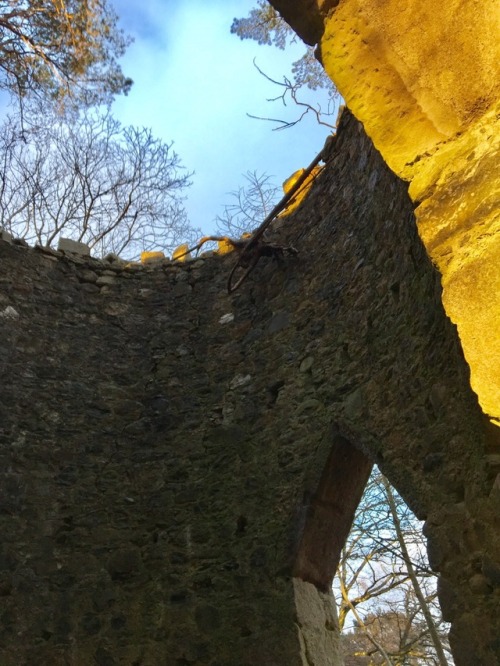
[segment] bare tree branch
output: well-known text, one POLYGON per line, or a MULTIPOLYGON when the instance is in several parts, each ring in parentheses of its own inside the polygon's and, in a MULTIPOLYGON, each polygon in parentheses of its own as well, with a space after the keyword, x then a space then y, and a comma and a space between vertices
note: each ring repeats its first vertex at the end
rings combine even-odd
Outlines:
POLYGON ((182 203, 182 193, 189 184, 190 174, 186 173, 171 145, 154 138, 150 130, 143 128, 124 128, 107 113, 87 111, 68 116, 29 115, 20 128, 19 118, 9 118, 4 124, 0 137, 0 163, 3 167, 0 188, 0 218, 3 226, 14 234, 47 246, 53 245, 61 234, 86 243, 101 255, 126 251, 128 256, 135 257, 143 250, 161 247, 171 252, 179 243, 199 236, 199 231, 190 228, 182 203))
POLYGON ((287 107, 290 102, 301 109, 301 113, 293 120, 285 120, 267 117, 258 116, 247 113, 247 117, 278 123, 280 126, 273 129, 273 131, 286 129, 295 126, 309 114, 314 116, 318 124, 333 129, 335 128, 335 124, 326 122, 323 118, 333 116, 335 110, 331 99, 329 103, 329 107, 326 111, 322 109, 319 103, 315 106, 300 99, 299 95, 305 83, 295 81, 291 81, 288 77, 284 76, 282 81, 278 81, 267 74, 259 67, 254 58, 253 63, 258 72, 267 80, 283 89, 282 93, 275 97, 266 99, 269 102, 275 102, 281 100, 283 106, 287 107))
POLYGON ((425 546, 419 523, 399 496, 390 488, 386 479, 375 470, 367 487, 341 558, 334 587, 338 603, 339 625, 343 631, 342 642, 346 666, 365 666, 392 663, 410 665, 433 663, 442 666, 454 663, 447 656, 448 648, 444 625, 437 603, 436 578, 430 574, 425 557, 425 546), (393 500, 388 500, 387 487, 393 500))

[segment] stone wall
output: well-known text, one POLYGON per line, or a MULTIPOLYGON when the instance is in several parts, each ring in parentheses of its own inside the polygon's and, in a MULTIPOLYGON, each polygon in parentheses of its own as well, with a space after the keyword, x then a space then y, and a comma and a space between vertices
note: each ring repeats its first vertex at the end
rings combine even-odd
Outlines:
POLYGON ((483 438, 483 422, 455 329, 442 310, 440 281, 419 239, 406 186, 392 174, 353 117, 345 113, 325 167, 302 206, 282 223, 275 240, 296 246, 298 256, 262 260, 247 282, 230 297, 225 286, 234 256, 208 256, 188 262, 126 267, 0 242, 0 516, 2 537, 0 560, 1 666, 173 665, 206 664, 213 666, 333 666, 338 664, 336 622, 329 585, 335 569, 335 541, 342 542, 372 460, 377 462, 420 518, 425 518, 432 566, 441 573, 441 596, 446 616, 453 622, 459 664, 491 664, 499 632, 493 587, 499 575, 492 503, 498 500, 483 438), (340 483, 343 468, 353 484, 340 483))

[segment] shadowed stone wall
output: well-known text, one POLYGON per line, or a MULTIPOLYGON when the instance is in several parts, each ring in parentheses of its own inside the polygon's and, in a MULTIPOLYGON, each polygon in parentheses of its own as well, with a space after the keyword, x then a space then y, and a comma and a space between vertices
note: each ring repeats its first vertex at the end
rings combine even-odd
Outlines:
POLYGON ((229 298, 225 282, 235 257, 206 257, 183 264, 162 263, 145 267, 80 260, 0 241, 0 527, 1 666, 90 665, 333 666, 338 664, 336 622, 329 585, 335 569, 335 540, 342 541, 372 461, 376 461, 420 518, 426 518, 432 565, 440 572, 443 609, 465 651, 461 664, 493 664, 498 617, 492 588, 498 577, 492 502, 497 501, 482 435, 482 420, 455 330, 442 310, 439 280, 418 237, 406 186, 389 171, 356 120, 344 113, 328 163, 302 206, 283 222, 276 239, 293 244, 300 253, 279 263, 264 258, 241 289, 229 298), (345 468, 353 480, 350 488, 337 472, 345 468))

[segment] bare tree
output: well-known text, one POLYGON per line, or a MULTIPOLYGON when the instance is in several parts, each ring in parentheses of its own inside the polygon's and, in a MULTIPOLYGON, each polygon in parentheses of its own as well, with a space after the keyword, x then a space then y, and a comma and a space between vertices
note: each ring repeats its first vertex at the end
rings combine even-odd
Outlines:
POLYGON ((2 127, 0 138, 0 225, 18 237, 49 247, 54 245, 60 235, 87 243, 99 256, 111 252, 135 257, 141 250, 165 248, 169 252, 182 241, 190 241, 199 236, 199 230, 190 229, 183 205, 182 193, 189 184, 189 175, 182 167, 171 145, 154 138, 150 129, 122 126, 108 114, 88 110, 63 117, 39 114, 31 116, 20 125, 18 117, 9 117, 2 127))
POLYGON ((216 216, 215 220, 218 232, 222 235, 227 235, 236 239, 246 232, 250 232, 264 220, 276 204, 281 189, 274 185, 270 176, 264 173, 259 175, 256 171, 249 171, 243 175, 247 183, 229 194, 232 199, 231 203, 225 205, 223 213, 216 216))
POLYGON ((346 663, 350 666, 374 666, 380 664, 391 666, 435 664, 439 666, 453 664, 446 635, 448 627, 442 620, 437 598, 436 579, 427 562, 425 546, 420 524, 398 494, 391 487, 385 478, 375 469, 359 507, 352 529, 343 551, 334 587, 339 610, 339 624, 343 634, 343 647, 346 663))
POLYGON ((342 636, 342 645, 345 656, 345 666, 373 666, 377 665, 390 666, 418 666, 422 664, 429 664, 427 652, 421 644, 421 634, 417 626, 413 624, 414 619, 411 612, 385 611, 376 613, 371 613, 356 621, 353 628, 342 636))
MULTIPOLYGON (((382 482, 401 555, 400 555, 406 569, 416 601, 416 605, 423 617, 427 634, 440 666, 447 666, 447 659, 443 649, 442 640, 438 632, 438 623, 432 613, 425 587, 425 582, 422 578, 422 568, 421 564, 423 549, 418 547, 422 544, 417 544, 417 549, 413 549, 419 561, 414 562, 412 558, 401 518, 401 512, 398 508, 397 495, 386 478, 382 476, 382 482)), ((427 561, 424 567, 428 572, 427 561)))
MULTIPOLYGON (((314 47, 304 45, 305 53, 293 63, 291 76, 283 76, 281 81, 266 74, 254 61, 254 65, 261 75, 280 89, 280 93, 266 101, 273 102, 281 101, 284 107, 298 107, 299 115, 290 120, 258 116, 247 114, 251 117, 277 123, 276 130, 288 128, 297 124, 307 115, 312 115, 320 124, 332 127, 331 117, 335 114, 340 100, 340 96, 333 83, 329 78, 315 55, 314 47), (316 102, 311 103, 304 94, 308 91, 317 91, 323 89, 326 93, 326 102, 322 106, 316 102)), ((247 17, 234 19, 230 31, 243 39, 252 39, 263 45, 272 45, 283 50, 298 40, 297 35, 274 8, 265 0, 257 0, 257 6, 251 9, 247 17)))
MULTIPOLYGON (((272 45, 282 50, 291 44, 297 42, 298 38, 296 34, 267 0, 257 0, 257 6, 250 10, 249 15, 243 18, 235 18, 231 26, 231 33, 239 36, 241 40, 252 39, 263 45, 272 45)), ((305 49, 303 56, 292 64, 293 81, 298 87, 305 86, 313 91, 324 87, 332 97, 337 94, 333 83, 326 74, 323 68, 315 56, 313 47, 304 45, 305 49)))
POLYGON ((287 107, 290 103, 299 109, 299 114, 290 120, 259 116, 247 113, 250 118, 272 122, 277 124, 273 131, 290 128, 301 122, 308 115, 313 116, 318 124, 322 125, 331 129, 335 129, 333 118, 337 111, 337 101, 341 98, 334 94, 327 99, 326 106, 322 106, 319 102, 312 103, 308 101, 302 96, 304 84, 300 79, 283 76, 281 81, 273 78, 264 72, 256 63, 254 58, 254 66, 261 75, 276 86, 281 89, 281 93, 271 98, 266 99, 269 102, 274 102, 281 101, 283 107, 287 107))

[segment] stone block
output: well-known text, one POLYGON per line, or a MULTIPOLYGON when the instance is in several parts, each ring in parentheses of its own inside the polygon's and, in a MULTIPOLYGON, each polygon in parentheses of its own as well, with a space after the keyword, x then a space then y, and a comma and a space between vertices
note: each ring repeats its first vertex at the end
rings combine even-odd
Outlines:
POLYGON ((58 244, 58 250, 64 252, 71 253, 83 256, 87 256, 90 255, 90 250, 89 246, 84 243, 70 239, 60 238, 58 244))

